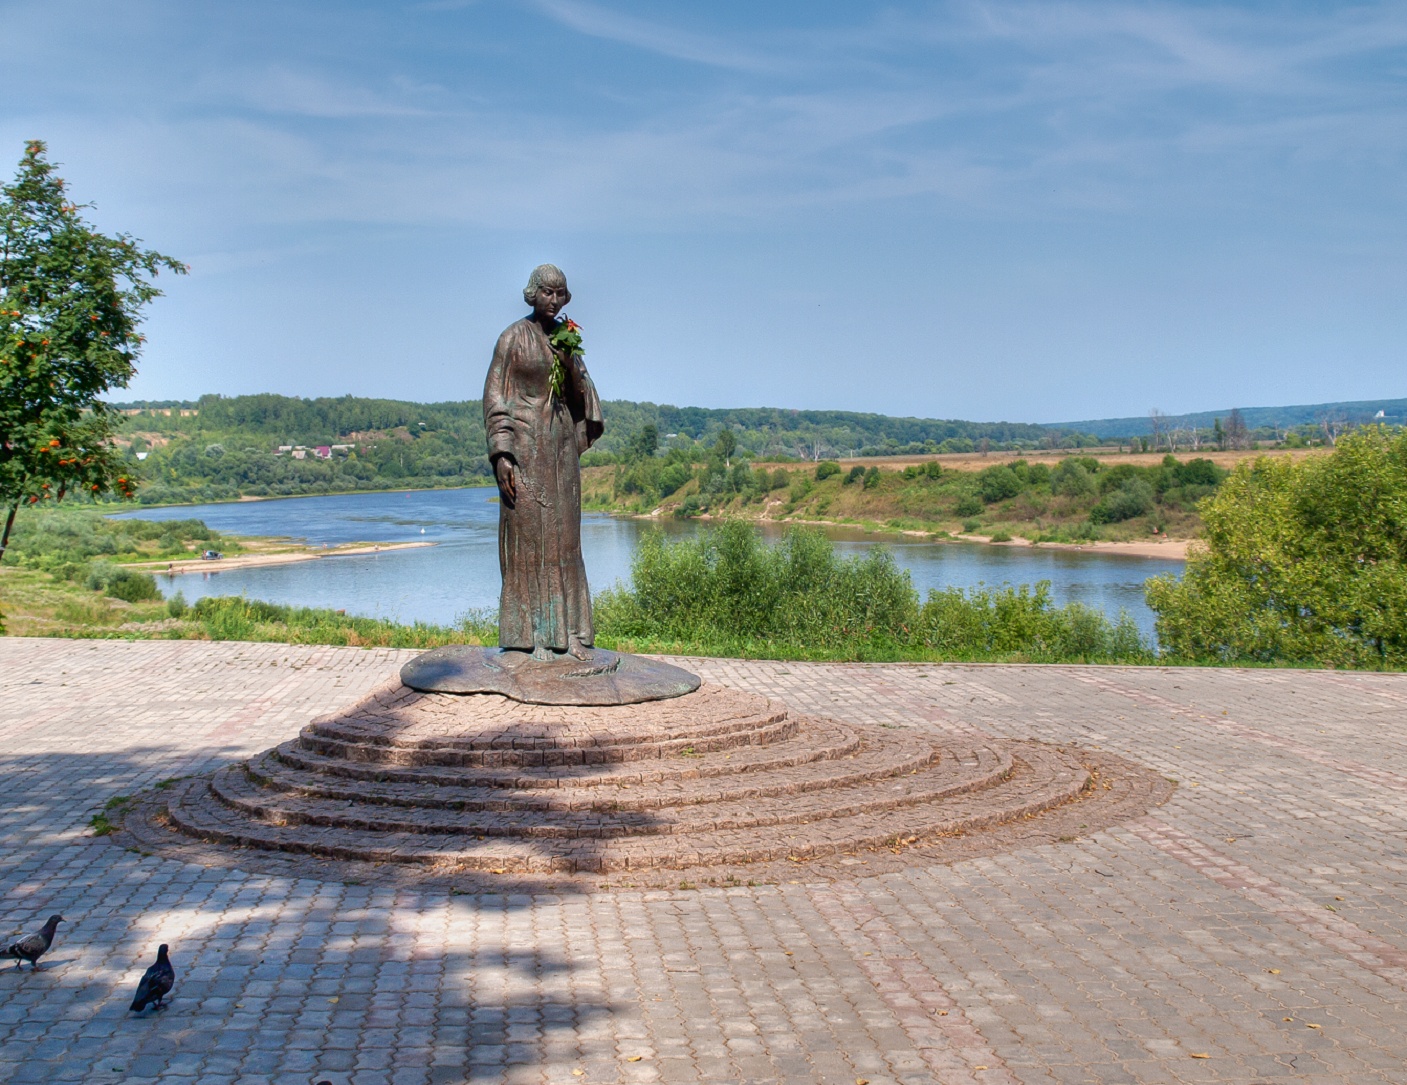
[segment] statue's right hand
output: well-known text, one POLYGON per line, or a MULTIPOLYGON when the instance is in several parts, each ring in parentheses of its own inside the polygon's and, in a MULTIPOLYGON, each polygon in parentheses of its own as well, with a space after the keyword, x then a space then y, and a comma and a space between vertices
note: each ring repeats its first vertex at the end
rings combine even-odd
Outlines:
POLYGON ((501 499, 510 507, 514 505, 516 498, 516 484, 513 469, 513 463, 505 456, 500 456, 495 461, 495 473, 501 499))

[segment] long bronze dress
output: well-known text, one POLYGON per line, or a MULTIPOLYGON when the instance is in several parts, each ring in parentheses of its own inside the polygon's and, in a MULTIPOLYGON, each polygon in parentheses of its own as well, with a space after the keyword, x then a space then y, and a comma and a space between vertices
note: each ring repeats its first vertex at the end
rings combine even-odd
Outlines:
POLYGON ((500 504, 499 549, 502 583, 499 619, 499 647, 531 651, 543 647, 565 652, 572 638, 589 647, 595 641, 590 596, 580 545, 581 494, 579 456, 602 434, 603 426, 599 397, 580 359, 561 358, 567 379, 563 397, 554 396, 549 385, 554 353, 542 328, 529 317, 509 326, 499 338, 487 376, 483 400, 488 452, 492 462, 505 455, 513 462, 517 496, 511 507, 506 501, 500 504))

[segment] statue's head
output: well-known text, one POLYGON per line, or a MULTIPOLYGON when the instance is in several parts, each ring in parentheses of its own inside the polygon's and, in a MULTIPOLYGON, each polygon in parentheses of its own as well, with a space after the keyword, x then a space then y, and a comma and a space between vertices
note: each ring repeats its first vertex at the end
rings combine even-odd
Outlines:
POLYGON ((542 264, 533 269, 527 285, 524 289, 523 296, 528 305, 536 307, 539 289, 543 287, 554 287, 559 289, 563 296, 562 305, 569 303, 571 298, 564 273, 553 264, 542 264))

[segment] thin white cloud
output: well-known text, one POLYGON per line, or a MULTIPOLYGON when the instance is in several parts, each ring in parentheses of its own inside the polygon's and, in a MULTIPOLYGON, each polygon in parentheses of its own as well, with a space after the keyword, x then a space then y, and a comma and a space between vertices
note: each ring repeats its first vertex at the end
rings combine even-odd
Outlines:
POLYGON ((779 52, 740 47, 728 39, 687 31, 661 23, 644 20, 579 0, 534 0, 534 6, 561 24, 582 34, 631 46, 664 56, 716 67, 755 73, 778 73, 791 67, 779 52))
POLYGON ((373 88, 359 82, 279 65, 260 68, 226 70, 204 76, 193 89, 193 96, 209 101, 226 104, 241 103, 261 112, 314 118, 335 119, 426 116, 436 111, 414 101, 433 94, 434 88, 412 86, 404 83, 387 88, 373 88))

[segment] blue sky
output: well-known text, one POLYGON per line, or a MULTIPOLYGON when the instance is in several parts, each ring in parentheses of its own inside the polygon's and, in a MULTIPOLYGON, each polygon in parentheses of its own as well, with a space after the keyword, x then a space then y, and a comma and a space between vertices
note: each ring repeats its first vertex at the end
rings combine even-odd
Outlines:
POLYGON ((551 260, 567 270, 592 372, 604 396, 708 406, 768 405, 1033 421, 1407 395, 1407 11, 1403 3, 803 3, 437 0, 399 3, 0 1, 5 40, 0 169, 37 136, 104 229, 129 231, 193 266, 151 309, 148 350, 130 398, 193 397, 207 391, 450 399, 477 397, 495 335, 523 312, 519 292, 532 265, 551 260))

